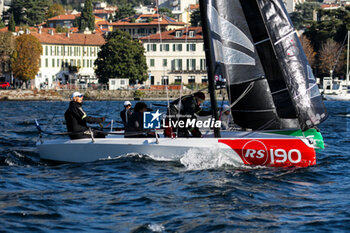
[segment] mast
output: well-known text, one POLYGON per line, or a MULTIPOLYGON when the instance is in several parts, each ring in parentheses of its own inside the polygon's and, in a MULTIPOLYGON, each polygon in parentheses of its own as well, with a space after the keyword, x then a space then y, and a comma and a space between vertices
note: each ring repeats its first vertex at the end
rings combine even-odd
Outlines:
MULTIPOLYGON (((214 75, 215 66, 213 62, 213 51, 212 44, 210 38, 210 32, 208 24, 207 13, 207 5, 206 0, 199 0, 200 7, 200 11, 202 26, 203 37, 205 48, 206 60, 208 72, 208 81, 209 87, 208 85, 210 96, 211 102, 211 106, 213 113, 213 114, 215 121, 219 120, 218 113, 217 103, 215 90, 214 75)), ((220 128, 218 128, 214 127, 214 136, 217 137, 221 137, 220 130, 220 128)))
POLYGON ((346 94, 347 92, 347 91, 349 83, 349 50, 350 38, 349 40, 350 31, 348 31, 347 36, 347 63, 346 78, 346 94))

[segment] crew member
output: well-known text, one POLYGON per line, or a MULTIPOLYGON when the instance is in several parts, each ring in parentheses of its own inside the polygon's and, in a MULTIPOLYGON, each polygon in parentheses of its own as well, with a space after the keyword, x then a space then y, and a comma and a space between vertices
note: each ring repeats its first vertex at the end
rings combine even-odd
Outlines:
POLYGON ((144 116, 144 112, 148 111, 147 105, 143 102, 139 102, 135 104, 134 110, 127 123, 125 128, 125 132, 124 137, 135 138, 149 137, 153 137, 155 136, 154 132, 152 132, 149 130, 143 128, 144 116))
POLYGON ((222 108, 222 110, 219 114, 219 115, 221 122, 221 129, 226 130, 228 129, 234 124, 232 115, 231 114, 231 109, 229 105, 225 104, 224 104, 222 108))
POLYGON ((91 138, 91 132, 93 133, 93 137, 98 138, 104 138, 106 134, 92 130, 90 131, 86 123, 102 123, 105 119, 104 117, 100 118, 96 118, 88 116, 84 111, 82 107, 83 99, 84 95, 79 92, 74 92, 71 97, 72 101, 70 102, 69 107, 65 113, 65 118, 68 132, 72 133, 68 136, 72 139, 91 138))
POLYGON ((196 119, 196 115, 201 116, 207 116, 212 114, 211 111, 206 111, 202 110, 200 106, 205 100, 205 94, 200 91, 190 95, 185 96, 176 100, 171 103, 167 112, 167 121, 184 121, 185 123, 184 127, 180 128, 181 127, 175 128, 166 128, 164 132, 166 137, 173 137, 176 132, 178 137, 201 137, 202 135, 200 131, 197 127, 186 127, 186 121, 189 119, 196 119))
POLYGON ((125 101, 124 104, 124 110, 123 110, 120 112, 120 116, 124 125, 125 127, 129 119, 132 114, 131 108, 132 106, 130 101, 125 101))

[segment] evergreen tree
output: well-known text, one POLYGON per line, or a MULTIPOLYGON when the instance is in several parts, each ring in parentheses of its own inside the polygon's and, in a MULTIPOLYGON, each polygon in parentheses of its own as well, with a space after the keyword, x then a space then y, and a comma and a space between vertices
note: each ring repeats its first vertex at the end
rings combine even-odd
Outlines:
POLYGON ((10 7, 9 11, 14 15, 14 19, 17 25, 26 24, 24 25, 34 26, 45 21, 45 18, 46 12, 50 4, 50 0, 38 0, 34 1, 22 0, 13 0, 10 7))
POLYGON ((2 22, 2 18, 0 18, 0 29, 5 27, 5 25, 3 21, 2 22))
POLYGON ((190 21, 191 25, 191 26, 196 27, 201 26, 201 19, 200 10, 198 9, 199 10, 195 10, 191 15, 190 21))
POLYGON ((117 21, 136 14, 136 12, 133 8, 131 4, 130 4, 124 3, 126 4, 121 5, 115 15, 114 21, 117 21))
POLYGON ((15 26, 16 26, 13 14, 11 14, 8 26, 8 30, 12 32, 15 32, 15 26))
POLYGON ((95 18, 93 14, 93 10, 92 1, 90 0, 85 0, 84 7, 84 8, 81 14, 79 27, 79 31, 83 31, 87 28, 89 28, 89 30, 93 31, 95 27, 95 18))
POLYGON ((158 12, 160 13, 158 14, 162 14, 168 16, 172 18, 174 18, 174 15, 170 9, 168 8, 162 7, 164 8, 159 8, 158 12))
POLYGON ((98 68, 94 71, 99 78, 99 83, 108 83, 108 80, 112 78, 128 78, 131 83, 135 83, 137 79, 140 82, 147 80, 147 68, 146 59, 144 53, 144 48, 142 44, 138 41, 132 40, 129 34, 120 30, 118 30, 110 34, 106 38, 107 42, 102 46, 95 63, 98 68))

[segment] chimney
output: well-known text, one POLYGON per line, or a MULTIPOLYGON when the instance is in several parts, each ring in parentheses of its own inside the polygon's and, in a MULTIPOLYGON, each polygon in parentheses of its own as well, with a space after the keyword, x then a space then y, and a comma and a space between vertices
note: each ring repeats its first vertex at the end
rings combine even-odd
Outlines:
POLYGON ((66 32, 66 37, 69 38, 70 38, 70 33, 68 32, 66 32))
POLYGON ((30 31, 27 27, 25 30, 25 34, 30 34, 30 31))
POLYGON ((41 34, 42 34, 42 26, 39 26, 38 29, 38 33, 41 34))
POLYGON ((49 29, 48 32, 49 34, 53 36, 54 34, 53 29, 49 29))

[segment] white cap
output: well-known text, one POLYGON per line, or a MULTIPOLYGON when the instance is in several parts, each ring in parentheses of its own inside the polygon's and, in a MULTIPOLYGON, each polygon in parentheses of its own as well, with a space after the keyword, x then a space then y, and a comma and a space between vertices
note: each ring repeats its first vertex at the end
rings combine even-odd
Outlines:
POLYGON ((230 106, 226 104, 224 104, 223 107, 223 112, 229 111, 230 110, 230 106))
POLYGON ((124 104, 125 105, 123 106, 132 105, 130 101, 125 101, 124 104))
POLYGON ((79 92, 74 92, 71 97, 71 98, 85 96, 79 92))

